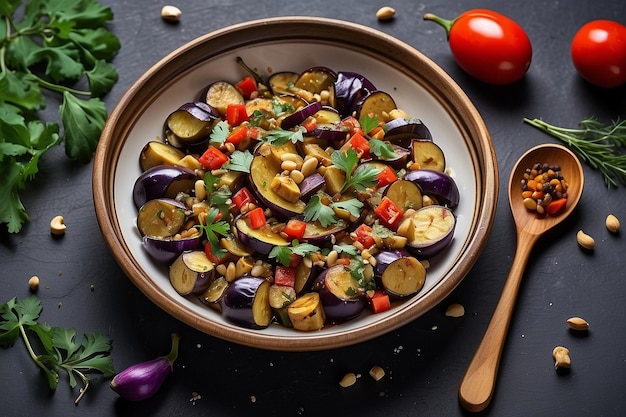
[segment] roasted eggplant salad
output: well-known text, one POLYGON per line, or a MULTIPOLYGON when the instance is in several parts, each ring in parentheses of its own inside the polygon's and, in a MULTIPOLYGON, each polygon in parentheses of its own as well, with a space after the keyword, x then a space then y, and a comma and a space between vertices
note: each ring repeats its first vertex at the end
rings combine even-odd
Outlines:
POLYGON ((315 66, 302 72, 275 72, 265 80, 240 61, 250 74, 235 82, 219 80, 209 84, 194 101, 182 104, 164 120, 163 139, 147 143, 139 156, 142 173, 134 184, 133 199, 138 210, 137 223, 146 251, 157 261, 168 265, 170 282, 179 295, 195 297, 220 312, 227 321, 248 328, 261 329, 275 323, 301 331, 314 331, 355 318, 366 309, 376 314, 417 294, 424 286, 430 259, 444 250, 453 238, 456 218, 453 211, 459 202, 459 190, 446 165, 444 153, 434 141, 426 125, 397 107, 391 94, 378 90, 364 75, 315 66))

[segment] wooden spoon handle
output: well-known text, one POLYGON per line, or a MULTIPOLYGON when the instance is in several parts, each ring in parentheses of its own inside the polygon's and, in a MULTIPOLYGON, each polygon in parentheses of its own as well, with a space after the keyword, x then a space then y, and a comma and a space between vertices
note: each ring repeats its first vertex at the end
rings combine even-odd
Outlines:
POLYGON ((500 298, 481 342, 461 382, 458 394, 460 403, 466 410, 474 412, 482 411, 488 406, 493 396, 500 359, 521 281, 532 247, 538 236, 533 236, 518 230, 518 240, 514 259, 500 298))

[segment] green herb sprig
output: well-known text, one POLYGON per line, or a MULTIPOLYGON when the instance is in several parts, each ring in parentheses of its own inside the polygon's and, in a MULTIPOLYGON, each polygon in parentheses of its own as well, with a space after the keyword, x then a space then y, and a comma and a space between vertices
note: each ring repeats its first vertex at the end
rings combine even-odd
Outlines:
POLYGON ((74 403, 79 403, 89 386, 89 379, 86 374, 92 372, 98 372, 108 378, 115 374, 110 353, 112 349, 111 341, 106 336, 96 333, 86 333, 81 340, 76 338, 76 330, 41 324, 37 321, 43 309, 41 302, 36 296, 30 296, 19 300, 14 298, 5 303, 0 305, 0 347, 7 348, 12 347, 21 336, 31 358, 46 376, 51 390, 55 390, 58 385, 60 370, 65 370, 69 377, 70 386, 74 388, 77 384, 76 376, 82 381, 83 385, 74 403), (36 345, 43 349, 43 354, 35 351, 36 345))
POLYGON ((120 40, 103 26, 113 18, 112 10, 92 0, 5 0, 0 4, 0 177, 4 179, 0 185, 0 224, 6 224, 9 232, 17 233, 29 218, 20 198, 20 193, 38 172, 38 162, 44 153, 63 142, 68 157, 83 162, 90 162, 107 117, 106 107, 100 98, 111 90, 119 76, 111 62, 120 48, 120 40), (38 113, 47 106, 43 90, 60 94, 59 123, 42 121, 38 113), (77 86, 87 85, 89 89, 79 90, 77 86))
POLYGON ((626 119, 621 121, 617 120, 605 125, 593 117, 584 119, 580 123, 580 128, 567 128, 555 126, 540 119, 532 119, 524 118, 523 121, 539 129, 566 144, 579 158, 602 174, 607 188, 617 187, 619 182, 626 185, 626 119))

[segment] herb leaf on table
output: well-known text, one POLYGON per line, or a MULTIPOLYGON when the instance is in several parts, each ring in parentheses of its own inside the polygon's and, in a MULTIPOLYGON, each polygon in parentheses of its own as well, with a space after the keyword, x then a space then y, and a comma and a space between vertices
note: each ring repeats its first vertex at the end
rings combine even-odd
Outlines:
POLYGON ((109 92, 117 81, 119 75, 111 62, 121 47, 119 39, 102 26, 113 19, 113 11, 95 0, 7 0, 0 5, 0 175, 8 180, 0 183, 0 224, 6 224, 9 233, 18 233, 29 217, 19 195, 38 171, 37 165, 42 155, 54 146, 64 142, 66 156, 84 163, 91 161, 107 116, 106 107, 100 98, 109 92), (39 112, 47 106, 44 91, 59 95, 59 121, 42 121, 39 112))
POLYGON ((617 187, 619 182, 626 185, 626 119, 621 121, 618 120, 605 125, 592 116, 580 121, 580 128, 568 128, 556 126, 539 119, 532 119, 524 118, 523 121, 559 140, 567 145, 579 158, 602 174, 607 188, 617 187))
POLYGON ((76 330, 40 324, 38 320, 43 308, 39 299, 33 295, 19 300, 14 298, 0 305, 0 346, 6 349, 13 346, 21 336, 31 358, 35 363, 46 375, 50 389, 55 390, 59 380, 59 370, 63 369, 67 372, 70 385, 73 389, 78 383, 77 376, 83 384, 75 401, 76 405, 81 400, 89 386, 89 379, 86 374, 92 372, 98 372, 108 378, 115 374, 111 356, 112 345, 108 337, 97 333, 87 333, 81 338, 77 338, 76 330), (44 353, 38 353, 34 350, 40 345, 44 353))

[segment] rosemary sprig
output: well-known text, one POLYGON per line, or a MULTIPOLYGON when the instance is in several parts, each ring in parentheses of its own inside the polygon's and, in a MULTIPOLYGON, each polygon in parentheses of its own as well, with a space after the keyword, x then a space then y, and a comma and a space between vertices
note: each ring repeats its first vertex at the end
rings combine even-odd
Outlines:
POLYGON ((619 182, 626 185, 626 119, 614 121, 605 126, 594 117, 581 120, 579 128, 567 128, 555 126, 538 119, 532 119, 524 118, 523 121, 539 129, 564 143, 583 161, 602 174, 607 188, 617 187, 619 182))

